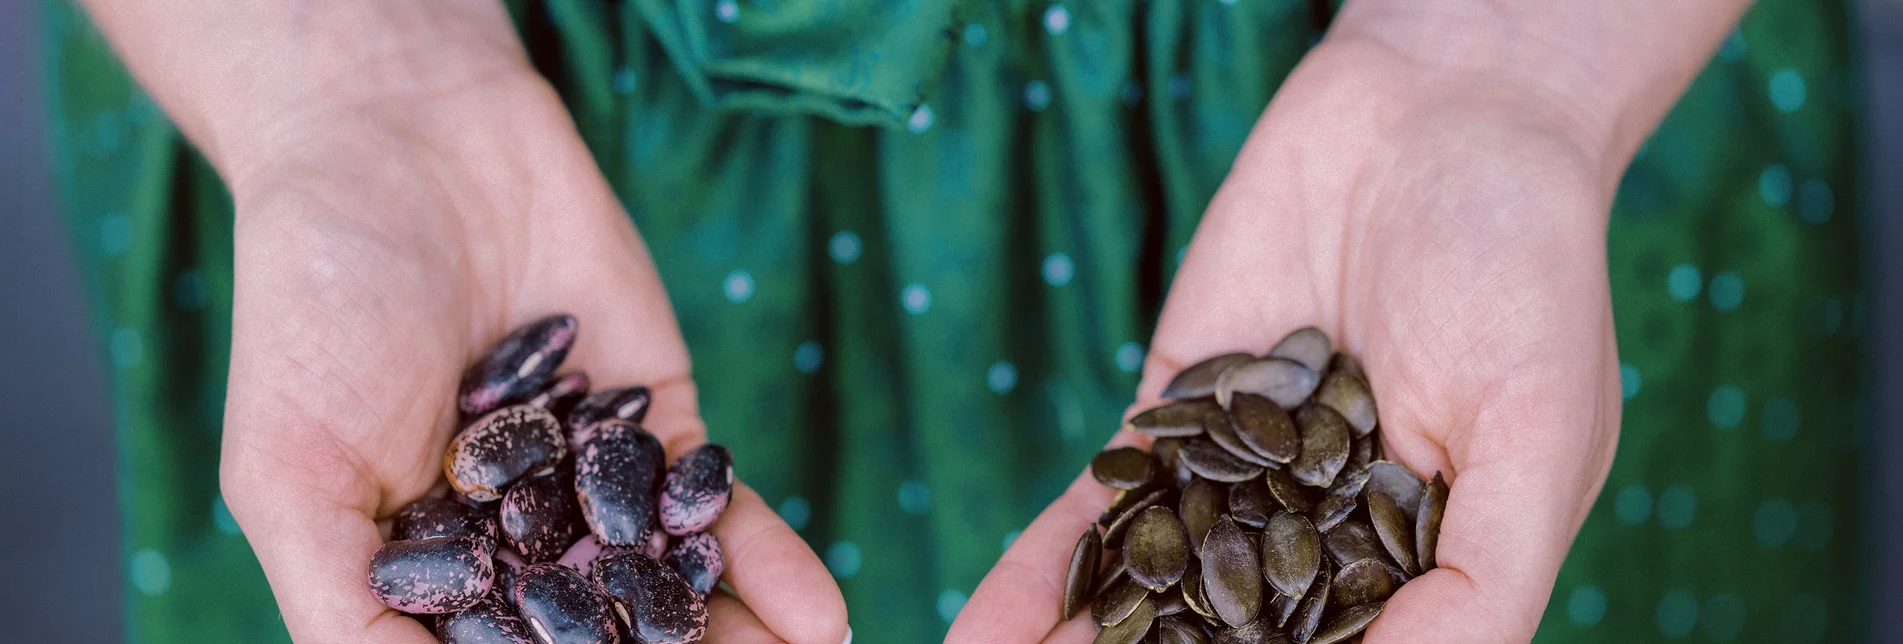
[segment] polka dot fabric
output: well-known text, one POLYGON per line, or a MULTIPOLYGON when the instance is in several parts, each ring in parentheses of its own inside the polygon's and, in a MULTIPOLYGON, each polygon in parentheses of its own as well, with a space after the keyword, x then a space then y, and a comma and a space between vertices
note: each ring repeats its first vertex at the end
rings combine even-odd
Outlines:
MULTIPOLYGON (((1203 209, 1278 83, 1318 36, 1328 3, 1275 0, 1116 0, 1006 3, 977 0, 708 0, 509 3, 530 51, 563 95, 592 151, 648 239, 691 348, 711 435, 735 450, 737 471, 811 544, 846 593, 859 642, 936 642, 1000 553, 1101 447, 1130 397, 1164 291, 1203 209)), ((1860 415, 1857 380, 1863 300, 1858 290, 1852 104, 1844 9, 1835 3, 1765 0, 1755 7, 1640 154, 1621 186, 1608 235, 1625 411, 1618 460, 1557 582, 1536 642, 1836 641, 1852 638, 1860 415)), ((92 289, 102 359, 112 364, 121 441, 128 639, 141 642, 283 641, 284 632, 255 559, 217 493, 216 456, 229 342, 232 206, 217 179, 130 81, 78 9, 57 0, 46 11, 57 171, 68 220, 92 289)))

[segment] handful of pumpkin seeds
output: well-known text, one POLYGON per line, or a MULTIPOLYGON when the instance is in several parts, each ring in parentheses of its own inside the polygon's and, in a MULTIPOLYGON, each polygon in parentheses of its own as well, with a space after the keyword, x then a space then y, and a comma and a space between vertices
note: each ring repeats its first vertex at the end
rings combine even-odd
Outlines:
POLYGON ((1178 373, 1161 395, 1172 401, 1138 414, 1129 421, 1135 431, 1156 438, 1150 453, 1129 446, 1105 450, 1091 461, 1093 478, 1119 491, 1111 505, 1079 539, 1065 581, 1061 619, 1068 619, 1088 604, 1099 644, 1322 643, 1355 642, 1400 585, 1432 568, 1449 489, 1438 472, 1426 483, 1401 465, 1382 458, 1375 398, 1358 363, 1350 355, 1334 352, 1327 334, 1310 326, 1291 333, 1262 357, 1236 352, 1206 359, 1178 373))

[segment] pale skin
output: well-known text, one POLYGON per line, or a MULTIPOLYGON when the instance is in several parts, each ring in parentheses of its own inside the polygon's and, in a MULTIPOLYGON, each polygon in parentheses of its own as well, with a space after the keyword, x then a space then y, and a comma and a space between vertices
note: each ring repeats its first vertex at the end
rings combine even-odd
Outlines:
MULTIPOLYGON (((645 383, 656 387, 648 425, 675 454, 704 440, 686 350, 647 250, 547 84, 531 69, 500 6, 489 2, 242 2, 235 0, 85 0, 92 14, 141 81, 218 170, 236 200, 233 344, 221 469, 223 495, 264 566, 292 636, 300 642, 433 642, 423 626, 379 604, 364 588, 364 569, 381 540, 375 522, 430 490, 455 421, 452 393, 462 366, 514 326, 560 310, 577 315, 583 331, 568 361, 602 385, 645 383)), ((1288 330, 1315 323, 1361 357, 1380 398, 1387 454, 1421 473, 1443 472, 1454 486, 1438 552, 1441 568, 1408 584, 1369 633, 1369 642, 1509 642, 1531 637, 1563 556, 1606 476, 1618 430, 1619 388, 1604 256, 1604 223, 1619 172, 1746 5, 1738 0, 1527 4, 1354 0, 1265 111, 1198 231, 1165 306, 1133 409, 1149 407, 1172 372, 1209 354, 1263 350, 1288 330)), ((708 641, 836 644, 848 636, 845 603, 822 563, 756 494, 742 487, 715 530, 727 551, 730 594, 716 595, 708 641)), ((948 635, 951 642, 1089 642, 1086 619, 1058 621, 1058 590, 1072 543, 1111 496, 1083 476, 1023 533, 971 598, 948 635)))

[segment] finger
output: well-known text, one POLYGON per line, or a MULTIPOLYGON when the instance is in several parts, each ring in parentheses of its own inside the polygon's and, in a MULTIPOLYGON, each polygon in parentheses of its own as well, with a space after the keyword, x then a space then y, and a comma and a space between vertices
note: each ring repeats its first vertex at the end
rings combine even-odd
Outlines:
POLYGON ((848 636, 847 615, 844 598, 827 569, 804 541, 747 486, 736 482, 729 507, 711 529, 719 540, 727 563, 724 578, 737 596, 775 635, 795 644, 838 644, 848 636))
POLYGON ((717 590, 708 599, 708 628, 703 641, 721 644, 776 644, 781 641, 745 604, 725 592, 717 590))

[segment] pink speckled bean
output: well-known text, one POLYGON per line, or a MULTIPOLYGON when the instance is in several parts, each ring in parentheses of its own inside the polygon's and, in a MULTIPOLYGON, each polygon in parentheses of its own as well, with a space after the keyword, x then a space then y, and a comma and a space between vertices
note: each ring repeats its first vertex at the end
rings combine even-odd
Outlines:
POLYGON ((733 485, 732 455, 725 447, 708 442, 684 454, 667 473, 659 504, 660 522, 668 534, 679 536, 703 531, 717 520, 730 501, 733 485))
POLYGON ((574 317, 563 313, 539 319, 516 329, 497 343, 487 354, 464 373, 458 391, 458 408, 467 415, 483 414, 506 405, 525 400, 542 388, 562 362, 576 338, 578 323, 574 317))
POLYGON ((473 605, 491 590, 495 574, 491 557, 478 549, 475 539, 468 537, 435 537, 421 540, 392 541, 382 546, 373 557, 369 572, 369 583, 372 593, 384 604, 405 612, 417 614, 438 614, 458 611, 473 605))
POLYGON ((718 540, 712 533, 696 533, 682 538, 667 552, 664 561, 681 575, 698 594, 705 596, 710 593, 724 573, 724 557, 718 540))

